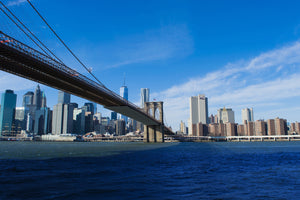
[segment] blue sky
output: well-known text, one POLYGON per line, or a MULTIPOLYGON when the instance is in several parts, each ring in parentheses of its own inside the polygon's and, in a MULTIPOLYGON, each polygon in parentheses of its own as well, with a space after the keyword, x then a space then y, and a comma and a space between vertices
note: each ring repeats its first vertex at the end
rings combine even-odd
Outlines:
MULTIPOLYGON (((34 4, 63 39, 86 65, 93 68, 93 73, 109 88, 117 93, 123 82, 124 72, 126 76, 126 84, 129 89, 129 100, 139 105, 140 99, 140 88, 150 88, 151 99, 164 101, 167 124, 178 130, 180 120, 187 122, 189 115, 189 97, 204 93, 208 97, 209 113, 216 114, 218 109, 224 107, 231 107, 235 112, 236 121, 241 123, 241 109, 247 107, 254 107, 254 119, 266 119, 278 117, 286 118, 290 121, 300 121, 300 77, 300 17, 299 13, 300 1, 257 1, 253 0, 235 1, 189 1, 185 0, 179 1, 113 1, 96 0, 82 1, 32 0, 34 4)), ((69 66, 76 69, 82 73, 87 74, 75 61, 55 38, 24 0, 10 1, 3 1, 11 9, 69 66)), ((0 88, 1 92, 9 88, 15 90, 18 95, 18 106, 25 91, 35 90, 37 84, 0 71, 0 88)), ((23 41, 28 41, 0 14, 0 29, 23 41)), ((46 86, 40 86, 45 91, 50 108, 57 103, 57 91, 46 86)), ((72 100, 81 105, 86 101, 73 96, 72 100)), ((109 111, 99 107, 101 112, 105 115, 109 115, 109 111)))

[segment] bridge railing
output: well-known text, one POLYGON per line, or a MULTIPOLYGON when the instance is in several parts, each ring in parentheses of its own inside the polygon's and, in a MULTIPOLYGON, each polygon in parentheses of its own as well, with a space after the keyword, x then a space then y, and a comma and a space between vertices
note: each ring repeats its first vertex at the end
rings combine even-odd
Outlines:
POLYGON ((18 50, 40 61, 49 65, 57 70, 68 74, 74 79, 80 80, 85 82, 97 89, 98 89, 110 95, 119 100, 123 103, 135 108, 143 112, 148 115, 145 111, 134 104, 125 99, 119 95, 110 90, 103 85, 101 85, 98 83, 79 73, 75 70, 68 67, 65 64, 61 63, 54 59, 38 51, 19 41, 5 34, 1 31, 0 32, 0 43, 11 47, 18 50))

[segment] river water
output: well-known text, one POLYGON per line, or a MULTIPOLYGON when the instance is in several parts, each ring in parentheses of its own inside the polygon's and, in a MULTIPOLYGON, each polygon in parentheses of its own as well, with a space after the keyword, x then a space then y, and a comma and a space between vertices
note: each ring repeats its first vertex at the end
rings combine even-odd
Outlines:
POLYGON ((96 199, 300 199, 300 142, 260 142, 176 143, 153 144, 135 143, 99 143, 95 142, 89 143, 23 142, 0 142, 0 199, 96 199))

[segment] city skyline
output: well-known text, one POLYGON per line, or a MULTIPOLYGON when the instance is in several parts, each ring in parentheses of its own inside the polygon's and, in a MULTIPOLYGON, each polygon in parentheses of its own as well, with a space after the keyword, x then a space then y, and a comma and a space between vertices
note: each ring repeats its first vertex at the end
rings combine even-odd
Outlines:
MULTIPOLYGON (((300 108, 297 104, 300 99, 300 84, 298 78, 300 71, 299 40, 300 36, 299 25, 300 18, 297 14, 297 6, 300 2, 294 1, 290 3, 283 1, 273 2, 271 6, 266 2, 245 2, 233 1, 189 2, 173 1, 170 8, 170 2, 149 2, 145 4, 137 1, 130 8, 120 1, 117 10, 112 9, 116 3, 92 1, 93 7, 86 4, 51 1, 32 2, 37 6, 62 37, 88 66, 92 68, 97 77, 110 89, 118 92, 124 72, 127 76, 127 85, 130 90, 130 100, 140 106, 140 88, 150 88, 152 98, 164 102, 164 109, 167 123, 176 129, 181 120, 187 123, 189 112, 188 98, 203 92, 209 99, 209 114, 214 113, 221 107, 229 107, 236 111, 246 107, 254 107, 256 119, 268 119, 280 116, 291 121, 298 121, 297 112, 300 108), (78 15, 82 9, 86 12, 94 14, 93 18, 84 14, 78 15), (67 9, 70 17, 62 17, 67 9)), ((32 13, 26 2, 18 1, 3 1, 7 5, 31 27, 68 65, 80 72, 84 72, 70 57, 39 20, 32 13)), ((1 72, 0 91, 4 92, 8 88, 13 89, 18 96, 35 87, 36 83, 1 72)), ((51 107, 56 104, 56 96, 57 90, 41 85, 47 96, 47 104, 51 107)), ((17 31, 10 27, 8 21, 8 26, 2 28, 4 32, 16 36, 17 31)), ((81 103, 86 101, 74 96, 75 102, 81 103)), ((108 116, 110 112, 100 107, 101 112, 108 116)), ((241 116, 236 114, 236 121, 242 123, 241 116)), ((19 98, 16 105, 21 105, 19 98)), ((4 16, 1 15, 1 20, 5 21, 4 16)))

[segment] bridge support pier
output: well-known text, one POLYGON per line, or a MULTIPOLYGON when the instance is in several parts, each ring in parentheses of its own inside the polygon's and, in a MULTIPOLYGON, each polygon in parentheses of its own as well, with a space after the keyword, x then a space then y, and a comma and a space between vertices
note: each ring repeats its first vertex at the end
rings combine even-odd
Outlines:
POLYGON ((164 142, 164 126, 162 125, 144 125, 144 142, 152 143, 153 142, 164 142))
POLYGON ((163 102, 145 102, 144 108, 147 113, 151 115, 159 121, 160 121, 160 124, 158 125, 144 125, 144 142, 164 142, 164 132, 163 113, 163 102))

